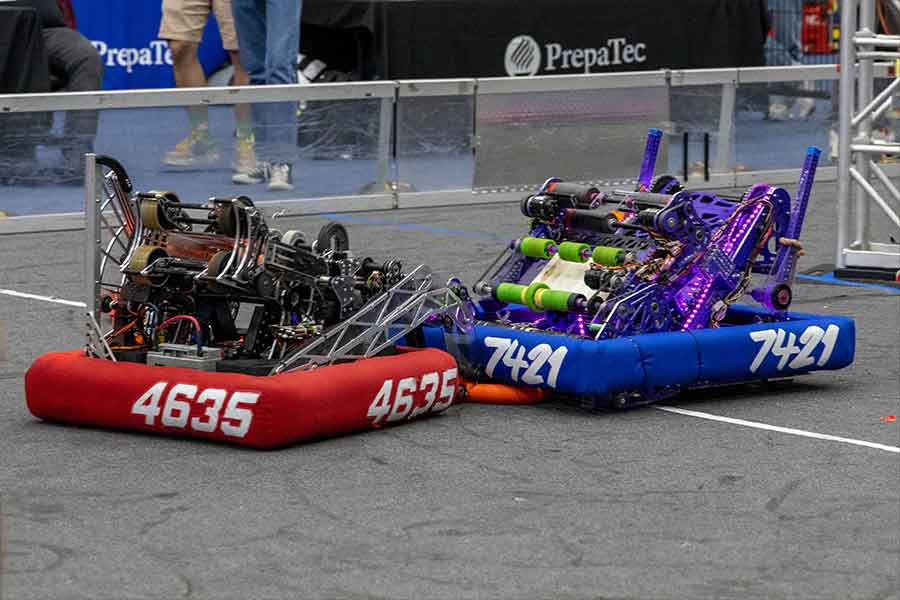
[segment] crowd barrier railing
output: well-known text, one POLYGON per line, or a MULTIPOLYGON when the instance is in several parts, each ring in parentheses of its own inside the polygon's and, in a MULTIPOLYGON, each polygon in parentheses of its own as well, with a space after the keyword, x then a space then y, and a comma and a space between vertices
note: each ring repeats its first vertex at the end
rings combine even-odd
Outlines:
MULTIPOLYGON (((797 82, 838 81, 841 75, 835 65, 793 66, 690 70, 666 70, 603 74, 500 78, 381 81, 329 84, 93 92, 54 94, 0 95, 0 116, 33 112, 230 105, 242 103, 372 100, 378 102, 375 180, 366 193, 349 196, 282 199, 262 203, 270 213, 286 215, 510 201, 519 199, 523 190, 535 181, 503 181, 482 187, 476 179, 469 185, 422 191, 403 186, 403 174, 397 170, 398 107, 427 99, 464 98, 471 111, 471 149, 476 165, 492 157, 483 147, 484 124, 478 113, 492 97, 528 98, 544 94, 589 94, 595 92, 610 93, 617 90, 655 90, 667 96, 681 90, 699 88, 714 90, 717 101, 714 136, 717 142, 713 155, 707 158, 702 186, 713 189, 743 187, 762 180, 778 183, 796 182, 800 165, 743 171, 728 168, 729 158, 734 152, 735 118, 740 86, 797 82)), ((75 211, 63 214, 25 216, 0 219, 0 234, 84 228, 83 216, 75 211)), ((624 170, 613 177, 583 180, 607 187, 618 185, 635 174, 624 170)), ((819 172, 820 182, 837 179, 837 167, 822 167, 819 172)), ((891 77, 888 65, 876 65, 875 77, 891 77)), ((893 164, 884 169, 891 177, 900 174, 893 164)), ((631 143, 639 147, 641 138, 636 136, 631 143)), ((564 154, 555 158, 563 162, 570 158, 564 154)), ((0 186, 0 210, 3 206, 3 192, 0 186)), ((555 174, 536 173, 535 177, 555 174)))

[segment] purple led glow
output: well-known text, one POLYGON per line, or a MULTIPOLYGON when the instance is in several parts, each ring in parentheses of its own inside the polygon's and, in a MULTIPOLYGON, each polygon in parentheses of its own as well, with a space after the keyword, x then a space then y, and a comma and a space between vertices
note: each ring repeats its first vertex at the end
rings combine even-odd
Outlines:
POLYGON ((576 324, 578 329, 578 333, 583 337, 586 337, 587 333, 585 326, 584 319, 582 315, 578 315, 576 319, 576 324))
POLYGON ((703 282, 698 287, 702 286, 702 290, 698 296, 694 294, 694 306, 682 326, 682 330, 685 331, 693 328, 696 319, 701 309, 704 308, 713 284, 713 279, 709 277, 703 272, 698 272, 695 277, 703 282))
POLYGON ((763 204, 759 203, 754 208, 750 214, 738 217, 730 227, 726 234, 726 239, 722 246, 722 252, 728 257, 733 259, 736 253, 749 231, 751 224, 755 223, 760 214, 765 208, 763 204))
POLYGON ((690 309, 686 298, 692 298, 696 295, 698 288, 698 284, 696 279, 687 284, 679 291, 675 297, 676 306, 681 314, 685 313, 690 309))

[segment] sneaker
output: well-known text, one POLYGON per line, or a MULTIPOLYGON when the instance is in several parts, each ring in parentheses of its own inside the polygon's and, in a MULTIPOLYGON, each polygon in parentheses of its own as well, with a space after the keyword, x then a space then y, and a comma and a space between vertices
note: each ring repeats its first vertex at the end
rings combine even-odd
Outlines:
POLYGON ((292 166, 287 163, 274 163, 271 167, 269 181, 267 188, 270 191, 287 191, 295 189, 292 182, 292 166))
POLYGON ((174 149, 167 152, 163 159, 163 163, 172 166, 210 166, 218 162, 220 155, 215 143, 207 129, 194 129, 188 136, 176 145, 174 149))
POLYGON ((271 173, 271 165, 267 162, 261 161, 248 165, 245 171, 235 171, 232 176, 232 182, 238 184, 250 185, 263 183, 269 180, 271 173))
POLYGON ((816 103, 814 98, 798 98, 791 109, 789 116, 792 119, 808 120, 810 117, 816 110, 816 103))
POLYGON ((775 121, 783 121, 788 118, 789 110, 787 105, 781 102, 778 102, 770 104, 768 112, 768 119, 775 121))
POLYGON ((254 149, 255 143, 254 135, 243 138, 237 137, 232 164, 233 175, 246 174, 255 170, 258 165, 254 149))

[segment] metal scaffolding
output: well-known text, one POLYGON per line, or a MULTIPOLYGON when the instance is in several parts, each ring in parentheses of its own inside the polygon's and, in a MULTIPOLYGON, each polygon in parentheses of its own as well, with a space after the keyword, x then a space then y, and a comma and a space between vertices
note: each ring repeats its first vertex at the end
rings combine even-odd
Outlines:
POLYGON ((900 155, 900 141, 886 142, 873 138, 874 123, 892 109, 893 96, 900 96, 900 73, 895 73, 895 78, 881 93, 875 94, 875 73, 877 67, 888 66, 896 71, 900 61, 900 35, 877 34, 875 0, 841 0, 842 20, 838 186, 838 228, 836 265, 838 269, 873 269, 894 273, 900 270, 900 244, 872 240, 870 208, 873 202, 900 232, 900 221, 896 208, 900 201, 897 179, 892 181, 878 162, 879 158, 888 155, 900 155), (855 217, 855 228, 851 223, 851 206, 855 217), (882 189, 892 197, 892 202, 885 198, 882 189))

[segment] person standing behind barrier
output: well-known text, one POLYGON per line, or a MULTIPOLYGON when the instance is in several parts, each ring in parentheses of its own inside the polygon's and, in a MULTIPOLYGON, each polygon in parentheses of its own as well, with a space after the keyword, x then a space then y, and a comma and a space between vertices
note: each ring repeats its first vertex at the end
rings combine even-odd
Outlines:
MULTIPOLYGON (((231 7, 231 0, 163 0, 159 36, 168 42, 172 55, 175 80, 178 87, 203 87, 208 83, 198 59, 198 49, 210 12, 215 13, 223 44, 234 67, 233 85, 248 85, 248 78, 240 60, 231 7)), ((218 162, 220 155, 217 144, 210 134, 208 106, 192 106, 187 108, 191 129, 187 137, 164 155, 163 163, 175 166, 210 166, 218 162)), ((241 173, 255 166, 254 139, 248 105, 236 105, 234 110, 236 125, 236 136, 235 149, 232 165, 234 173, 241 173)))
MULTIPOLYGON (((773 19, 775 51, 767 53, 770 65, 803 65, 802 31, 804 15, 804 0, 771 0, 769 5, 774 14, 773 19)), ((796 99, 792 107, 788 107, 786 97, 779 95, 773 95, 770 99, 768 118, 774 120, 783 120, 790 118, 808 119, 815 110, 816 104, 813 98, 801 97, 796 99)), ((804 89, 808 89, 808 84, 803 84, 804 89)))
MULTIPOLYGON (((240 46, 241 57, 252 85, 297 84, 296 63, 299 46, 302 0, 232 0, 234 19, 240 46)), ((297 119, 296 104, 292 102, 254 103, 252 112, 261 160, 254 169, 233 176, 234 183, 253 184, 268 182, 268 189, 274 191, 293 189, 292 158, 296 151, 296 129, 297 119)))
MULTIPOLYGON (((57 0, 26 0, 25 4, 35 7, 42 20, 42 33, 48 59, 52 92, 74 92, 102 90, 103 66, 100 56, 89 40, 74 28, 75 22, 71 6, 57 0), (60 5, 66 6, 69 19, 68 24, 60 5)), ((92 152, 98 125, 97 110, 74 110, 66 112, 61 147, 63 160, 54 174, 58 181, 78 184, 83 178, 83 154, 92 152)))

